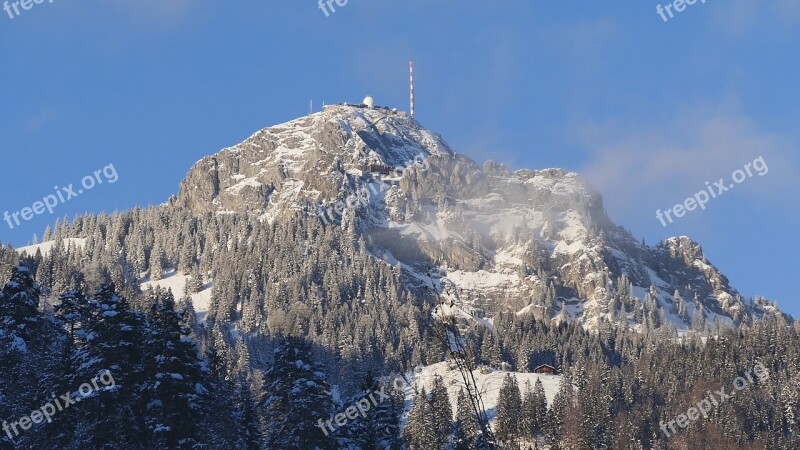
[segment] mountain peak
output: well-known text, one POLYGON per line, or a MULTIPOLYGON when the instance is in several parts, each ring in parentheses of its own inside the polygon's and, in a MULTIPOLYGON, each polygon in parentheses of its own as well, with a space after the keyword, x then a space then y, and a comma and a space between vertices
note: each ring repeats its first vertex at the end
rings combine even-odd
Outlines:
POLYGON ((747 305, 725 276, 704 257, 702 247, 687 237, 669 238, 654 248, 645 246, 606 216, 601 195, 591 189, 579 174, 558 169, 508 171, 503 165, 488 161, 481 165, 453 151, 443 138, 401 112, 387 108, 345 104, 326 106, 323 111, 258 131, 243 142, 199 161, 190 171, 173 203, 198 213, 249 214, 264 220, 292 220, 293 211, 302 211, 327 225, 351 223, 369 244, 374 257, 402 267, 412 289, 422 296, 434 295, 473 319, 506 311, 533 311, 536 316, 579 321, 592 328, 613 320, 635 328, 645 326, 640 314, 644 307, 663 311, 652 327, 669 323, 680 329, 690 329, 693 322, 712 324, 714 319, 731 324, 755 319, 778 309, 747 305))
POLYGON ((204 158, 197 162, 181 185, 176 202, 197 211, 265 213, 270 207, 270 203, 287 195, 300 194, 311 195, 314 200, 334 196, 339 187, 342 173, 367 172, 371 166, 389 170, 402 169, 417 157, 455 157, 454 153, 440 136, 423 128, 404 113, 386 108, 342 104, 325 106, 323 111, 260 130, 241 143, 204 158))

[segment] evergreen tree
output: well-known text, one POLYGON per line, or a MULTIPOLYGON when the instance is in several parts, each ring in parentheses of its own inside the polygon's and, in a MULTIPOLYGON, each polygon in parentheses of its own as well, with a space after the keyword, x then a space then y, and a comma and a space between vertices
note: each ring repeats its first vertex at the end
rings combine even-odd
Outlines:
POLYGON ((533 426, 535 434, 542 434, 546 425, 547 415, 547 400, 544 388, 541 381, 538 377, 534 386, 533 397, 532 401, 533 405, 534 417, 533 426))
POLYGON ((320 425, 330 418, 333 412, 333 406, 329 387, 323 373, 314 365, 309 344, 301 339, 293 338, 281 338, 274 353, 275 361, 273 366, 265 372, 264 398, 261 405, 264 419, 264 432, 267 448, 294 449, 301 450, 318 448, 323 449, 333 449, 335 441, 324 433, 320 425))
POLYGON ((479 448, 479 427, 473 409, 465 392, 462 387, 459 391, 457 401, 456 416, 456 420, 454 428, 454 446, 456 450, 471 450, 479 448))
POLYGON ((258 412, 250 389, 248 380, 244 376, 240 377, 236 386, 238 397, 236 405, 238 434, 240 438, 240 447, 244 450, 260 450, 262 447, 262 443, 258 412))
MULTIPOLYGON (((51 373, 52 367, 45 362, 55 350, 47 344, 56 341, 55 332, 39 312, 40 291, 29 270, 24 266, 13 266, 10 279, 5 283, 0 294, 0 420, 9 420, 29 414, 31 405, 39 404, 41 397, 37 396, 37 389, 30 388, 40 386, 51 373)), ((18 427, 16 431, 22 434, 4 430, 0 437, 0 448, 21 448, 26 442, 30 442, 31 432, 25 432, 18 427)))
POLYGON ((150 265, 149 269, 150 279, 153 281, 158 281, 163 277, 164 261, 165 258, 163 248, 158 244, 156 244, 151 253, 150 258, 150 265))
POLYGON ((93 331, 95 319, 92 314, 92 307, 82 291, 69 291, 60 297, 59 302, 54 308, 55 316, 66 332, 66 340, 63 352, 61 370, 65 379, 62 387, 70 386, 81 382, 89 376, 87 365, 93 356, 89 350, 88 343, 97 337, 93 331))
POLYGON ((143 433, 145 428, 144 415, 137 387, 146 381, 142 375, 145 362, 143 348, 144 337, 143 318, 141 314, 133 312, 125 299, 117 295, 115 285, 102 286, 91 303, 94 308, 93 314, 97 318, 91 331, 94 338, 90 343, 90 349, 95 358, 90 365, 90 371, 95 377, 106 372, 105 381, 110 376, 113 380, 113 386, 105 386, 91 399, 92 405, 85 408, 87 413, 94 416, 88 420, 94 423, 89 442, 98 449, 105 445, 120 448, 138 448, 145 444, 143 433), (126 423, 124 427, 119 426, 119 422, 126 423))
MULTIPOLYGON (((374 406, 370 404, 371 408, 366 414, 366 417, 357 418, 356 421, 348 426, 348 430, 352 435, 354 440, 360 448, 369 449, 375 448, 379 440, 380 425, 377 424, 374 406)), ((369 394, 379 391, 379 383, 373 376, 372 372, 368 371, 365 376, 358 393, 346 403, 352 405, 363 399, 369 400, 369 394)))
POLYGON ((692 329, 697 332, 702 333, 706 332, 706 321, 704 309, 702 303, 696 295, 694 300, 695 304, 695 308, 692 317, 692 329))
POLYGON ((499 392, 495 425, 497 439, 506 446, 515 449, 518 445, 521 434, 521 418, 522 402, 521 395, 516 378, 507 373, 499 392))
POLYGON ((203 278, 199 266, 196 264, 191 267, 191 274, 187 282, 189 285, 189 293, 192 294, 202 291, 204 287, 203 278))
POLYGON ((481 362, 484 364, 494 368, 501 368, 502 361, 499 346, 498 346, 493 334, 491 332, 487 332, 484 337, 481 348, 481 362))
MULTIPOLYGON (((73 399, 77 399, 75 392, 78 386, 89 380, 95 375, 92 371, 92 364, 95 360, 96 356, 89 347, 90 341, 95 340, 96 336, 92 330, 95 326, 89 301, 82 291, 69 291, 61 296, 54 310, 57 321, 63 328, 66 335, 61 351, 59 366, 57 371, 60 375, 53 387, 54 392, 70 392, 73 399)), ((90 424, 84 408, 69 408, 59 415, 49 431, 58 434, 74 436, 75 442, 88 442, 93 424, 90 424)))
POLYGON ((561 440, 564 437, 566 412, 572 403, 573 395, 573 388, 567 377, 562 377, 559 389, 548 412, 546 424, 547 431, 546 436, 546 440, 549 445, 555 449, 559 449, 561 440))
POLYGON ((206 384, 209 373, 205 365, 198 357, 196 348, 190 339, 184 339, 185 333, 180 324, 181 320, 180 314, 175 311, 175 303, 171 292, 166 292, 158 288, 148 293, 149 301, 152 305, 149 318, 150 325, 145 344, 146 352, 145 370, 149 376, 144 385, 144 396, 146 400, 146 421, 149 432, 153 435, 151 445, 158 447, 177 448, 191 448, 198 443, 202 418, 204 399, 210 394, 206 384))
POLYGON ((40 288, 34 280, 28 268, 24 266, 17 266, 12 269, 11 278, 2 288, 2 303, 0 303, 0 317, 2 317, 3 334, 1 337, 5 339, 10 348, 20 353, 25 353, 28 343, 34 341, 37 335, 44 325, 44 321, 39 312, 40 288))
POLYGON ((526 380, 522 390, 522 404, 520 412, 520 436, 530 440, 534 438, 536 434, 535 430, 536 422, 536 413, 534 405, 534 396, 532 387, 529 380, 526 380))
POLYGON ((433 379, 430 398, 430 407, 431 421, 428 425, 432 427, 434 435, 434 447, 444 449, 450 441, 453 428, 453 415, 447 389, 441 376, 437 375, 433 379))
POLYGON ((432 414, 430 402, 427 396, 425 387, 416 392, 413 400, 412 407, 408 415, 404 433, 406 443, 409 450, 441 450, 441 447, 436 446, 436 436, 432 424, 432 414))
POLYGON ((381 381, 373 377, 372 373, 368 372, 358 394, 351 399, 348 403, 352 405, 358 404, 359 401, 375 399, 366 413, 366 417, 359 416, 353 423, 348 425, 348 430, 353 437, 352 439, 361 449, 368 449, 399 448, 400 424, 400 416, 402 412, 402 394, 395 389, 388 381, 381 381))

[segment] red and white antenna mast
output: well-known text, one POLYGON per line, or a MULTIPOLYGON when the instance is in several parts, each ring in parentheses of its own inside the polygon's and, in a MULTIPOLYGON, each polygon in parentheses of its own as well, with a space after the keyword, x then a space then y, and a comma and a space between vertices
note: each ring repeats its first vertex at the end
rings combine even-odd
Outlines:
POLYGON ((414 93, 414 89, 413 66, 413 60, 410 63, 410 116, 413 120, 415 117, 415 112, 414 93))

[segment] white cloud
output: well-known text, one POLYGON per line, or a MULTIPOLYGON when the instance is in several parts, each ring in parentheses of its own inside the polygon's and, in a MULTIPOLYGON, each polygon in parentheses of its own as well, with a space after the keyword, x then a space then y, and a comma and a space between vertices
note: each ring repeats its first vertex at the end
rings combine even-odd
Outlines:
POLYGON ((779 14, 785 19, 790 21, 794 23, 800 22, 800 0, 776 0, 775 5, 779 14))
POLYGON ((619 36, 619 28, 616 22, 607 18, 601 18, 593 21, 586 22, 565 26, 560 30, 564 42, 572 56, 584 60, 588 58, 601 58, 609 49, 614 40, 619 36))
POLYGON ((55 119, 57 115, 56 109, 53 107, 47 107, 38 111, 29 117, 24 122, 24 128, 30 132, 37 132, 41 130, 55 119))
POLYGON ((771 28, 779 24, 788 25, 794 25, 800 22, 800 0, 728 0, 723 3, 715 3, 713 11, 712 19, 719 29, 729 35, 741 36, 754 32, 758 32, 757 28, 766 24, 771 28))
POLYGON ((590 151, 589 161, 582 171, 593 186, 603 193, 607 208, 616 219, 634 220, 651 215, 658 208, 664 209, 681 202, 704 188, 706 181, 713 182, 724 176, 728 181, 733 171, 763 155, 770 172, 762 177, 756 176, 738 191, 728 194, 728 198, 736 195, 739 201, 790 206, 800 193, 796 180, 798 162, 793 150, 797 144, 795 137, 779 134, 764 129, 736 108, 702 107, 684 113, 670 121, 644 127, 597 124, 585 126, 579 132, 582 144, 590 151))

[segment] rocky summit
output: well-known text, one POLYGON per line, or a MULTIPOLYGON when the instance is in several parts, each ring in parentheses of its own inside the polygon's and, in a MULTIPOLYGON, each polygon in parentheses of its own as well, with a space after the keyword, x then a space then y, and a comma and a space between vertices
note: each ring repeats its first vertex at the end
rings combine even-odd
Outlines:
POLYGON ((737 325, 781 313, 774 303, 763 299, 745 300, 703 254, 701 246, 687 237, 670 238, 651 248, 607 217, 601 194, 592 190, 579 174, 557 169, 511 171, 491 161, 480 164, 453 150, 443 138, 397 110, 363 105, 328 105, 320 112, 258 131, 243 142, 200 160, 193 166, 170 205, 187 208, 197 214, 248 214, 269 222, 290 220, 299 212, 317 217, 327 226, 352 228, 366 242, 372 257, 401 268, 406 286, 417 295, 439 297, 435 313, 447 312, 488 325, 499 311, 530 312, 540 319, 576 321, 597 331, 609 323, 623 323, 634 329, 670 325, 680 330, 705 330, 716 324, 737 325))

